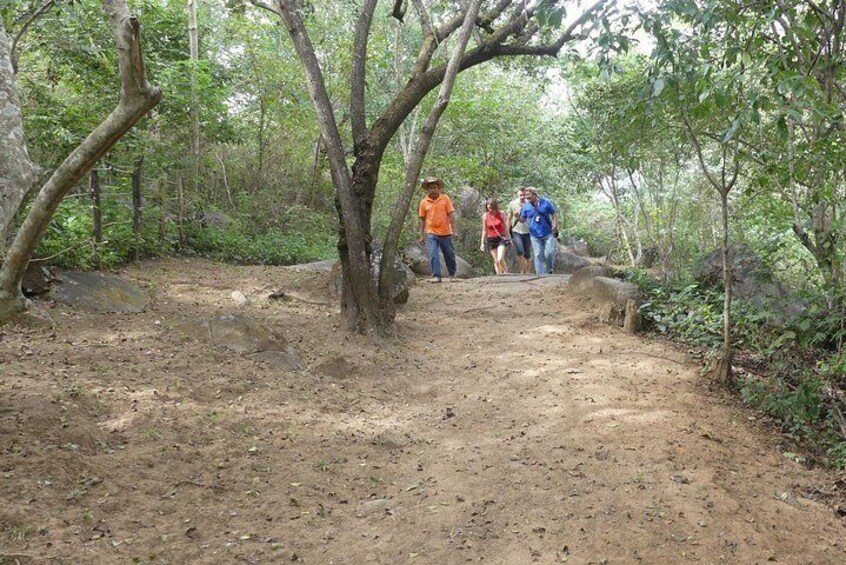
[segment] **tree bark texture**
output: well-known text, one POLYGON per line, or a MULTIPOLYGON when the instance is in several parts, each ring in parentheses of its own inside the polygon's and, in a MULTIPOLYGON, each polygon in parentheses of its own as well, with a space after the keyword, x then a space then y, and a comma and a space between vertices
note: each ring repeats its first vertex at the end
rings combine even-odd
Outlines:
POLYGON ((15 74, 11 63, 9 47, 3 20, 0 17, 0 137, 3 141, 0 153, 0 257, 5 250, 6 241, 11 232, 15 217, 21 203, 35 181, 37 175, 35 167, 29 159, 23 125, 23 119, 20 105, 15 86, 15 74))
POLYGON ((0 269, 0 320, 7 319, 26 308, 26 301, 21 293, 20 284, 27 265, 35 249, 42 238, 55 212, 65 195, 124 134, 161 99, 161 90, 148 84, 142 56, 139 21, 129 13, 125 0, 103 0, 103 8, 109 19, 119 55, 119 69, 122 85, 119 103, 109 116, 67 157, 41 189, 7 253, 5 261, 0 269))

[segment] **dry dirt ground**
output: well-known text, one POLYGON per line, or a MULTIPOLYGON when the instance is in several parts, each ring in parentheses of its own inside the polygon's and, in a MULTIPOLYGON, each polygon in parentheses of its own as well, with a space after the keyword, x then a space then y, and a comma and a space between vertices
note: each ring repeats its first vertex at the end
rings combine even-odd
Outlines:
POLYGON ((677 347, 599 324, 583 302, 568 295, 563 277, 538 280, 502 277, 415 287, 390 340, 354 336, 341 329, 337 305, 329 298, 327 275, 264 267, 240 267, 173 259, 135 265, 121 275, 143 286, 152 298, 146 313, 131 315, 89 314, 41 301, 34 309, 53 318, 55 327, 29 323, 0 329, 0 563, 382 563, 440 564, 461 563, 747 563, 832 564, 846 562, 846 528, 825 496, 845 488, 841 476, 804 467, 779 451, 784 439, 749 412, 702 385, 698 363, 677 347), (181 322, 240 311, 265 322, 299 351, 301 370, 286 370, 185 338, 173 328, 181 322), (229 295, 240 289, 252 301, 239 308, 229 295), (283 288, 289 300, 270 300, 267 295, 283 288))

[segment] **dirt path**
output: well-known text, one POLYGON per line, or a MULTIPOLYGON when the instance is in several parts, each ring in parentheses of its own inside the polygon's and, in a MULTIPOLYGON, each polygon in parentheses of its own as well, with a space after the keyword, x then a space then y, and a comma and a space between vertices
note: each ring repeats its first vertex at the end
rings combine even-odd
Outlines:
POLYGON ((396 338, 376 342, 340 331, 337 308, 328 297, 326 275, 273 268, 241 268, 194 261, 165 260, 130 268, 124 276, 145 286, 154 299, 146 313, 129 316, 85 314, 54 305, 38 305, 55 319, 57 328, 11 326, 0 333, 0 563, 464 563, 846 563, 845 524, 820 498, 843 485, 834 474, 808 469, 779 453, 781 439, 732 403, 715 397, 701 386, 697 364, 671 345, 630 336, 596 322, 581 302, 567 295, 564 277, 535 280, 507 277, 418 286, 399 316, 396 338), (299 351, 302 370, 290 371, 187 339, 174 329, 179 322, 239 311, 229 294, 239 289, 252 299, 243 310, 278 331, 299 351), (291 299, 271 302, 267 295, 283 288, 291 299))

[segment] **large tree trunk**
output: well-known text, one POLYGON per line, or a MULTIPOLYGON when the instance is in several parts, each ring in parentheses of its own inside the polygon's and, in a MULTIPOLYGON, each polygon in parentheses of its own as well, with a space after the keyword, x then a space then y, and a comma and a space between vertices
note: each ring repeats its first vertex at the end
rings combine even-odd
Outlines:
POLYGON ((109 18, 119 54, 119 68, 122 85, 120 101, 112 112, 62 163, 42 188, 8 252, 0 272, 0 322, 26 309, 27 303, 21 292, 20 285, 27 264, 64 196, 123 135, 161 99, 161 91, 147 83, 141 50, 139 21, 129 13, 125 0, 104 0, 103 7, 109 18))
POLYGON ((10 57, 8 41, 2 17, 0 17, 0 139, 4 140, 0 154, 0 256, 2 256, 17 212, 23 200, 35 181, 36 171, 29 158, 24 134, 22 114, 15 86, 15 75, 10 57))

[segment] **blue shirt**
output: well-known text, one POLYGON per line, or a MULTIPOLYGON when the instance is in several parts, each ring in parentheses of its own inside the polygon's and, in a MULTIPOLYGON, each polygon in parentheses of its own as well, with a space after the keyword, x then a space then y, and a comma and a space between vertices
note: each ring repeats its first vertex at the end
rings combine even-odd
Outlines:
POLYGON ((526 202, 522 208, 520 214, 521 219, 525 219, 529 226, 529 230, 532 237, 539 238, 544 238, 552 233, 552 215, 556 213, 556 208, 550 201, 544 198, 539 198, 537 207, 533 206, 530 202, 526 202))

